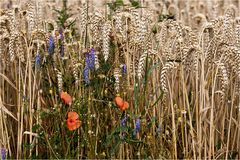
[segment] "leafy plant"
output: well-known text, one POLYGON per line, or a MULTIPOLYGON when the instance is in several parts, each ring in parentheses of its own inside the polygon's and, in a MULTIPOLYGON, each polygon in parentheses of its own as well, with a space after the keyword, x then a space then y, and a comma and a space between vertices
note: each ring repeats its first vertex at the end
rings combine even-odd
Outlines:
POLYGON ((62 0, 63 6, 61 10, 55 9, 54 9, 58 14, 58 18, 57 22, 60 27, 66 29, 64 28, 69 28, 74 26, 76 21, 77 20, 70 21, 72 22, 67 23, 67 20, 73 15, 68 13, 69 8, 67 8, 67 0, 62 0))

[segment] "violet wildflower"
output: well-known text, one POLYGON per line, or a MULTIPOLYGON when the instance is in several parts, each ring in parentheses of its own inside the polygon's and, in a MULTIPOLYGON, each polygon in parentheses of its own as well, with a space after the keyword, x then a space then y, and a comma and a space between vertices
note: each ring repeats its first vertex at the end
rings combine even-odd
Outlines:
POLYGON ((123 64, 122 67, 122 75, 126 74, 127 72, 127 68, 126 64, 123 64))
POLYGON ((48 52, 50 56, 54 54, 54 50, 55 46, 54 42, 54 38, 50 35, 48 39, 48 52))
POLYGON ((88 66, 85 66, 84 70, 83 71, 83 75, 85 83, 88 84, 90 83, 89 78, 89 70, 88 66))
POLYGON ((6 159, 6 149, 5 148, 1 148, 1 159, 4 160, 6 159))
POLYGON ((86 83, 87 84, 89 84, 90 83, 89 78, 89 70, 93 70, 95 67, 95 54, 96 50, 92 48, 89 53, 86 53, 86 64, 83 72, 84 80, 86 83))
POLYGON ((136 120, 136 124, 135 129, 136 133, 139 133, 140 131, 140 119, 138 117, 136 120))
POLYGON ((136 135, 136 138, 139 139, 140 137, 139 138, 140 134, 139 136, 140 130, 140 119, 138 118, 137 117, 136 122, 135 128, 133 134, 134 135, 136 135))
POLYGON ((126 117, 125 115, 121 121, 121 125, 122 127, 126 126, 127 119, 127 115, 126 117))
POLYGON ((38 52, 35 58, 35 64, 38 69, 41 65, 41 56, 38 52))
POLYGON ((90 70, 94 69, 95 65, 95 54, 96 50, 92 48, 89 53, 86 53, 86 65, 90 68, 88 69, 92 69, 90 70))
POLYGON ((90 57, 91 65, 90 65, 93 70, 95 66, 95 56, 96 50, 93 48, 91 48, 89 55, 90 53, 90 57))

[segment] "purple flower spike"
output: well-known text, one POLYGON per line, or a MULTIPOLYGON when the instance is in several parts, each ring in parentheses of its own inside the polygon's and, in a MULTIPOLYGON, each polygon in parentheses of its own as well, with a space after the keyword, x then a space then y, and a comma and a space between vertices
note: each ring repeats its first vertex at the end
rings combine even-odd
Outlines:
POLYGON ((89 69, 86 65, 83 72, 83 74, 84 80, 86 84, 89 84, 90 83, 89 78, 89 69))
POLYGON ((94 69, 95 65, 95 54, 96 50, 92 48, 89 53, 86 53, 86 65, 90 68, 88 69, 92 69, 90 70, 94 69))
POLYGON ((136 124, 135 129, 136 133, 139 133, 140 131, 140 119, 138 117, 136 120, 136 124))
POLYGON ((96 50, 92 48, 88 54, 87 52, 85 56, 86 60, 85 58, 86 64, 83 72, 84 78, 84 82, 85 80, 86 84, 89 84, 90 83, 89 78, 89 70, 93 70, 95 67, 95 54, 96 50))
POLYGON ((126 64, 123 64, 122 69, 122 73, 123 75, 127 73, 127 68, 126 64))
POLYGON ((91 48, 90 52, 91 54, 95 54, 96 50, 93 48, 91 48))
POLYGON ((48 41, 48 52, 50 56, 54 54, 54 50, 55 46, 54 42, 54 38, 50 35, 48 41))
POLYGON ((122 128, 124 126, 126 126, 127 118, 127 116, 123 116, 125 117, 121 120, 121 124, 122 128))
POLYGON ((6 149, 5 148, 1 148, 1 159, 4 160, 6 159, 6 149))

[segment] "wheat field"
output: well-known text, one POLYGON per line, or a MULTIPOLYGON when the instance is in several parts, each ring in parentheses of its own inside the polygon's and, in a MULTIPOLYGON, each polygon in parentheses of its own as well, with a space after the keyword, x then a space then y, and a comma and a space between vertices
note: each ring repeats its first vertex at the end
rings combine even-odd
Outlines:
POLYGON ((0 159, 134 159, 240 159, 240 0, 235 0, 105 0, 101 1, 93 0, 10 0, 1 0, 0 5, 0 149, 0 159))

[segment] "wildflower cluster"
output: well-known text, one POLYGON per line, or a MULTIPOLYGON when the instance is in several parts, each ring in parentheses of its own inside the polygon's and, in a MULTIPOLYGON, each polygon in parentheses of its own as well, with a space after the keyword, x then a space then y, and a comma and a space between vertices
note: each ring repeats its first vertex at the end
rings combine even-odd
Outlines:
POLYGON ((89 70, 94 70, 95 66, 95 56, 96 50, 92 48, 89 53, 88 51, 85 56, 85 66, 83 72, 84 80, 86 84, 89 84, 90 83, 89 78, 89 70))
POLYGON ((205 4, 199 1, 189 1, 185 2, 176 0, 156 1, 152 2, 148 1, 130 0, 129 4, 122 0, 115 0, 99 8, 94 5, 94 1, 84 0, 74 1, 62 0, 62 9, 58 9, 58 1, 30 1, 25 5, 25 0, 21 0, 21 5, 15 5, 15 1, 2 0, 11 6, 0 9, 0 137, 0 159, 12 158, 23 159, 44 159, 48 158, 57 159, 142 159, 168 158, 177 159, 192 158, 196 159, 217 158, 226 158, 235 159, 239 158, 239 118, 240 80, 240 19, 237 14, 240 7, 240 1, 232 0, 209 1, 205 4))
POLYGON ((49 56, 52 56, 54 53, 55 46, 54 41, 54 39, 52 35, 50 35, 48 39, 48 52, 49 56))
POLYGON ((121 97, 117 96, 116 98, 115 96, 115 103, 120 109, 120 110, 124 111, 129 108, 129 103, 128 102, 123 100, 121 97))

